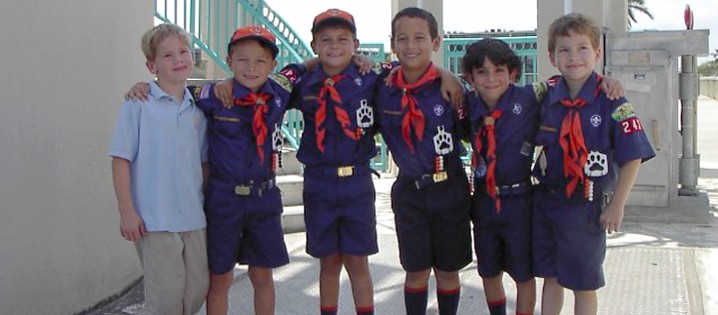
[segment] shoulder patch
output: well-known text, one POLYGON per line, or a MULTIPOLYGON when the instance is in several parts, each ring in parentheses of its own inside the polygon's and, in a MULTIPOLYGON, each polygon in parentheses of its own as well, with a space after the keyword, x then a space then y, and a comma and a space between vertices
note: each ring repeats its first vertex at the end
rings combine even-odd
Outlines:
POLYGON ((611 116, 614 120, 619 122, 636 116, 633 108, 631 104, 626 102, 619 106, 612 112, 611 116))
POLYGON ((269 75, 269 79, 270 79, 279 85, 287 91, 291 93, 293 88, 292 84, 291 79, 284 75, 279 75, 273 73, 269 75))
POLYGON ((549 88, 549 84, 548 81, 546 82, 536 82, 532 83, 533 90, 537 101, 540 102, 545 97, 547 93, 549 88))

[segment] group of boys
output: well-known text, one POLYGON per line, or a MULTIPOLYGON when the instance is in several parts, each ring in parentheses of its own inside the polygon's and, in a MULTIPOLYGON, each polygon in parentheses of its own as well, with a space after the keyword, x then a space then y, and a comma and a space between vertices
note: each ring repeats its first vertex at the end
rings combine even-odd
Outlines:
POLYGON ((184 85, 192 67, 189 40, 180 28, 166 24, 155 27, 142 38, 148 68, 158 79, 149 85, 149 101, 128 101, 123 105, 112 146, 113 174, 121 216, 121 236, 135 243, 145 275, 147 309, 154 314, 195 314, 206 296, 208 314, 227 314, 234 263, 248 264, 256 314, 274 314, 275 296, 272 269, 289 263, 281 229, 282 201, 275 177, 281 165, 281 123, 284 112, 290 107, 302 111, 305 125, 297 158, 305 165, 304 193, 307 252, 320 260, 320 313, 337 314, 340 271, 345 267, 349 275, 357 314, 374 314, 373 288, 367 256, 378 252, 372 172, 368 162, 376 153, 374 134, 381 133, 400 171, 391 192, 402 268, 406 271, 404 298, 407 315, 426 314, 429 276, 435 273, 439 314, 457 314, 460 295, 459 271, 471 262, 471 224, 473 220, 475 248, 491 314, 506 314, 506 298, 500 276, 504 270, 518 283, 517 314, 533 314, 535 299, 535 275, 545 278, 542 314, 560 313, 563 287, 576 291, 576 314, 596 313, 595 290, 604 285, 601 267, 605 250, 605 231, 618 231, 625 202, 640 163, 654 154, 626 98, 610 100, 601 89, 602 78, 592 71, 600 55, 597 29, 580 15, 568 15, 551 25, 550 58, 563 76, 519 89, 512 84, 522 64, 505 43, 487 38, 470 46, 464 59, 465 76, 475 90, 466 93, 464 106, 450 103, 442 94, 461 95, 458 81, 430 61, 440 45, 437 22, 428 11, 408 7, 393 17, 391 46, 400 63, 375 65, 367 74, 351 61, 358 46, 354 18, 348 13, 334 8, 315 16, 311 45, 319 60, 291 66, 271 75, 278 49, 273 35, 263 27, 247 26, 236 30, 229 44, 227 62, 234 74, 233 80, 202 87, 196 103, 184 85), (461 159, 464 149, 461 139, 470 139, 473 151, 471 184, 467 179, 461 159), (535 145, 543 146, 533 174, 541 183, 534 189, 530 172, 535 145), (600 165, 587 166, 588 157, 600 165))

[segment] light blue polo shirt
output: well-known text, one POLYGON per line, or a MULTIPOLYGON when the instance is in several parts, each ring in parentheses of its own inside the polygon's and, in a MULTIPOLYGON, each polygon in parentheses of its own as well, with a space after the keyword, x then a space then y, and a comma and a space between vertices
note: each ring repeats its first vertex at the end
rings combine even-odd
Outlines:
POLYGON ((150 82, 148 101, 125 101, 121 108, 109 155, 113 157, 123 158, 131 162, 131 190, 135 207, 144 222, 147 232, 161 231, 176 232, 190 231, 206 227, 206 220, 203 209, 202 178, 201 162, 207 161, 207 143, 206 139, 207 121, 203 113, 194 103, 191 93, 186 88, 183 102, 179 102, 163 91, 155 82, 150 82))

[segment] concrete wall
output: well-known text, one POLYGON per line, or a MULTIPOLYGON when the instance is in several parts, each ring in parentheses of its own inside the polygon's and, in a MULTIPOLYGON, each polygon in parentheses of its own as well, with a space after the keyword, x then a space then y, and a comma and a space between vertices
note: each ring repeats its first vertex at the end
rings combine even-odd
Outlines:
POLYGON ((713 99, 718 100, 718 77, 701 77, 700 80, 700 94, 709 97, 713 99))
POLYGON ((0 6, 0 42, 2 46, 0 65, 0 85, 3 91, 0 120, 0 241, 0 314, 71 314, 79 312, 122 290, 139 277, 141 270, 133 246, 119 237, 119 220, 111 181, 110 160, 107 153, 122 95, 135 81, 149 79, 139 45, 142 32, 152 26, 152 2, 144 0, 83 0, 55 1, 1 1, 0 6))

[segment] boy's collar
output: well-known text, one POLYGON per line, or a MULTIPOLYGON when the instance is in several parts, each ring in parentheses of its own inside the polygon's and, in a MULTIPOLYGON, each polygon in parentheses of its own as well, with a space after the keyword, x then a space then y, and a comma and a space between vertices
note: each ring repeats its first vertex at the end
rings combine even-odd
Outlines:
MULTIPOLYGON (((583 84, 581 89, 576 97, 584 99, 590 103, 592 103, 595 98, 595 90, 598 84, 598 74, 594 71, 589 77, 583 84)), ((549 90, 549 104, 557 103, 566 98, 570 95, 570 90, 569 92, 568 86, 562 75, 557 81, 553 88, 549 90)))
MULTIPOLYGON (((160 87, 156 81, 150 81, 149 84, 149 95, 152 96, 157 99, 165 98, 172 98, 172 96, 167 93, 160 87)), ((184 91, 184 100, 190 100, 190 102, 194 101, 193 97, 187 88, 185 86, 184 91)))
MULTIPOLYGON (((310 75, 306 83, 307 86, 311 86, 322 82, 329 77, 324 71, 322 66, 320 65, 311 72, 310 71, 310 75)), ((348 77, 354 78, 358 73, 357 67, 352 63, 351 63, 341 71, 340 74, 343 74, 348 77)))

